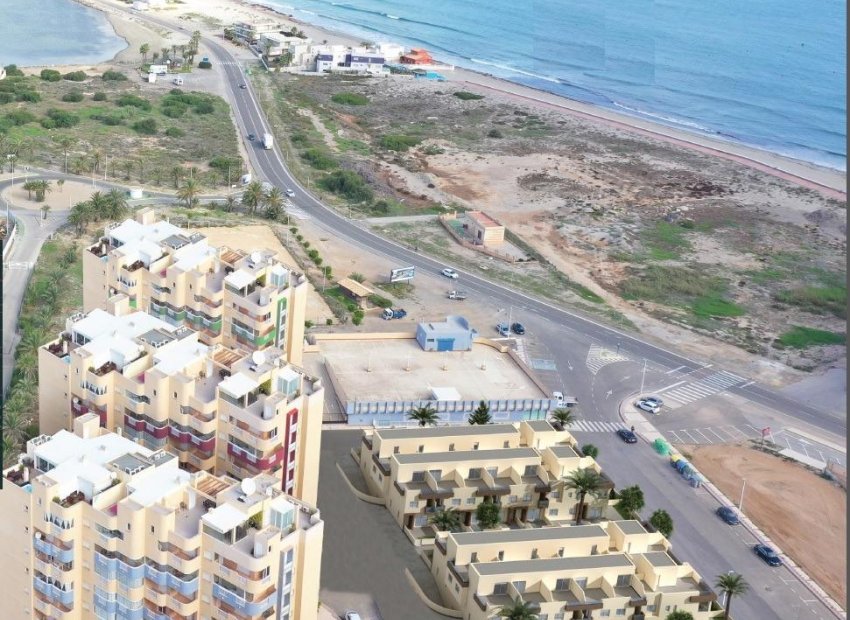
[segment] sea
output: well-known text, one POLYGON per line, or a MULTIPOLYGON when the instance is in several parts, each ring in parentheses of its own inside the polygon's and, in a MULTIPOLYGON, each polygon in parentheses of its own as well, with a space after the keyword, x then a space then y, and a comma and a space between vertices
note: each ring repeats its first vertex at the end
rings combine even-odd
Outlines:
POLYGON ((440 61, 494 75, 514 82, 664 124, 747 145, 840 170, 846 170, 846 2, 840 0, 426 0, 262 0, 265 4, 303 21, 375 42, 389 41, 427 48, 440 61))
POLYGON ((106 18, 101 12, 81 5, 71 0, 0 0, 0 66, 14 64, 21 66, 91 64, 107 61, 127 47, 126 41, 117 35, 106 18))

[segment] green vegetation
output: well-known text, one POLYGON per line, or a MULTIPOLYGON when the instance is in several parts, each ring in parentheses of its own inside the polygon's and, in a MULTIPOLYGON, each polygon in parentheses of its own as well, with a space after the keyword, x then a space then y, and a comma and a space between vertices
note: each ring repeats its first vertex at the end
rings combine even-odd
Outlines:
POLYGON ((374 293, 368 296, 369 302, 378 307, 383 308, 389 308, 393 305, 391 300, 387 298, 374 293))
POLYGON ((51 82, 57 82, 62 79, 62 75, 59 71, 51 69, 43 69, 40 73, 40 79, 51 82))
POLYGON ((658 265, 650 265, 641 271, 636 272, 621 284, 621 293, 625 299, 640 300, 647 300, 672 306, 688 307, 695 316, 705 317, 741 316, 744 312, 743 308, 725 299, 728 283, 724 278, 713 276, 692 268, 658 265))
POLYGON ((356 203, 368 201, 372 199, 373 195, 372 191, 366 184, 363 178, 355 172, 347 170, 336 170, 326 176, 319 179, 317 183, 320 187, 330 192, 342 197, 349 202, 356 203))
POLYGON ((649 519, 650 525, 667 538, 671 537, 674 528, 672 519, 667 511, 659 509, 653 512, 649 519))
POLYGON ((640 512, 645 507, 644 495, 641 488, 636 485, 623 488, 618 493, 619 500, 615 507, 618 513, 625 519, 632 519, 637 518, 640 512))
POLYGON ((493 128, 495 129, 491 129, 487 134, 487 137, 491 138, 500 139, 504 137, 502 132, 498 129, 493 128))
MULTIPOLYGON (((81 121, 78 115, 59 109, 52 108, 47 111, 48 120, 52 121, 52 126, 48 128, 68 128, 76 125, 81 121)), ((42 125, 44 126, 44 121, 42 121, 42 125)))
POLYGON ((366 96, 359 94, 347 92, 334 94, 331 98, 333 102, 338 104, 360 106, 367 105, 370 101, 366 96))
POLYGON ((181 129, 177 127, 169 127, 164 132, 166 136, 174 138, 179 138, 184 136, 185 132, 181 129))
POLYGON ((9 64, 4 67, 6 72, 7 78, 16 77, 22 77, 25 75, 23 71, 17 68, 16 64, 9 64))
POLYGON ((792 328, 781 334, 775 343, 785 347, 801 349, 813 346, 839 344, 845 344, 846 340, 846 334, 799 326, 792 326, 792 328))
POLYGON ((483 95, 478 94, 467 91, 457 91, 452 94, 457 98, 465 101, 470 100, 480 100, 485 99, 483 95))
POLYGON ((657 261, 678 259, 682 253, 691 250, 691 245, 686 236, 686 230, 681 226, 663 221, 658 221, 653 228, 645 229, 642 233, 642 241, 649 251, 650 258, 657 261))
POLYGON ((84 97, 81 91, 74 90, 67 93, 62 96, 62 101, 67 102, 77 103, 83 101, 84 97))
POLYGON ((479 404, 473 412, 468 418, 467 420, 470 425, 484 425, 492 423, 492 417, 490 413, 490 407, 484 400, 480 400, 479 404))
POLYGON ((695 300, 691 306, 691 310, 695 316, 706 318, 713 317, 733 317, 745 315, 745 309, 739 305, 725 299, 710 296, 708 297, 700 297, 695 300))
POLYGON ((116 101, 116 105, 120 107, 134 107, 145 111, 149 111, 153 108, 151 102, 135 95, 129 94, 121 95, 116 101))
POLYGON ((106 93, 102 92, 103 91, 98 91, 93 94, 92 99, 95 101, 106 101, 107 97, 106 93))
POLYGON ((26 109, 17 109, 6 114, 5 117, 12 125, 19 126, 36 121, 37 117, 26 109))
POLYGON ((102 78, 105 81, 126 81, 128 80, 127 76, 123 73, 116 71, 108 70, 103 73, 102 78))
POLYGON ((300 157, 312 167, 319 170, 329 170, 337 167, 338 163, 334 159, 319 148, 311 148, 300 153, 300 157))
POLYGON ((777 301, 798 307, 805 311, 817 314, 831 314, 840 318, 846 318, 847 288, 843 285, 821 286, 803 286, 779 292, 775 297, 777 301))
POLYGON ((135 122, 132 125, 133 130, 142 135, 155 135, 157 132, 157 124, 155 119, 151 118, 147 118, 135 122))
MULTIPOLYGON (((397 299, 404 299, 412 297, 415 290, 415 288, 413 284, 406 282, 396 282, 392 283, 382 282, 374 285, 389 293, 397 299)), ((356 276, 360 274, 352 274, 356 276)))
POLYGON ((586 444, 581 447, 581 452, 583 456, 591 457, 595 459, 598 457, 599 451, 598 447, 592 444, 586 444))
POLYGON ((380 138, 379 142, 380 146, 388 150, 403 152, 417 145, 422 141, 421 138, 414 136, 399 134, 392 135, 385 135, 380 138))
POLYGON ((78 82, 83 82, 88 78, 87 74, 83 71, 74 71, 65 74, 62 76, 64 80, 78 82))
POLYGON ((494 528, 500 523, 501 519, 500 515, 501 509, 500 504, 485 501, 477 506, 475 515, 475 519, 478 525, 483 529, 490 529, 494 528))

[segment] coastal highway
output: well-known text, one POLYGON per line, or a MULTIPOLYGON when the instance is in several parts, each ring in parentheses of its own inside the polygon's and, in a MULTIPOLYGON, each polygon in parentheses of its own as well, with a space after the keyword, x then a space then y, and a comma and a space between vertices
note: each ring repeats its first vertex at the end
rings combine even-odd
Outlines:
MULTIPOLYGON (((493 304, 508 305, 540 316, 608 347, 628 350, 631 356, 662 368, 678 369, 683 372, 696 371, 707 365, 610 327, 574 312, 570 312, 478 276, 458 270, 465 290, 491 300, 493 304)), ((276 144, 273 150, 265 150, 256 145, 248 150, 255 168, 266 180, 280 187, 291 188, 295 193, 293 203, 309 212, 311 217, 336 235, 356 245, 388 257, 398 266, 415 266, 420 273, 438 274, 446 264, 422 255, 368 230, 323 204, 297 182, 287 168, 276 144)), ((219 43, 206 39, 207 45, 224 69, 234 109, 242 134, 253 133, 259 135, 270 128, 239 62, 219 43), (239 88, 244 82, 246 89, 239 88)), ((771 388, 754 383, 746 383, 729 391, 757 403, 779 411, 841 437, 846 435, 846 419, 792 399, 771 388)))

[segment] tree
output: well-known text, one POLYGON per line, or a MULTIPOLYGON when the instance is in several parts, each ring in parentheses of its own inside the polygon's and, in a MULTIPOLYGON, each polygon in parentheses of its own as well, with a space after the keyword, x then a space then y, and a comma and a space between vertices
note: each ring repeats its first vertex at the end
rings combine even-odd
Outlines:
POLYGON ((185 179, 184 185, 177 190, 177 195, 178 199, 185 201, 187 209, 197 205, 197 197, 200 192, 200 183, 194 178, 185 179))
POLYGON ((741 596, 747 592, 749 588, 748 584, 745 580, 742 575, 734 572, 730 572, 717 577, 716 586, 726 597, 724 615, 724 620, 729 620, 731 603, 732 598, 736 596, 741 596))
POLYGON ((273 187, 264 195, 265 211, 265 218, 272 220, 278 220, 283 212, 284 197, 282 191, 277 187, 273 187))
POLYGON ((501 521, 501 508, 500 504, 485 501, 477 506, 476 511, 476 519, 479 526, 485 529, 491 529, 496 527, 501 521))
POLYGON ((267 41, 264 45, 264 55, 267 61, 269 59, 269 55, 272 48, 273 48, 273 44, 271 41, 267 41))
POLYGON ((90 221, 99 221, 107 218, 110 210, 110 206, 108 197, 100 191, 96 191, 89 197, 90 221))
POLYGON ((282 52, 277 61, 285 67, 289 67, 291 65, 293 58, 293 53, 287 50, 287 51, 282 52))
POLYGON ((73 136, 67 135, 61 135, 53 138, 54 142, 59 145, 63 152, 64 160, 64 172, 68 173, 68 155, 71 148, 76 144, 77 140, 73 136))
POLYGON ((654 511, 650 517, 649 522, 654 528, 668 538, 672 535, 674 527, 672 519, 666 511, 662 509, 659 509, 654 511))
POLYGON ((259 181, 253 181, 246 186, 242 196, 242 203, 248 210, 253 215, 263 202, 265 195, 262 185, 259 181))
POLYGON ((565 427, 569 425, 575 420, 577 416, 571 409, 565 408, 557 408, 551 412, 551 421, 557 426, 563 429, 565 427))
POLYGON ((411 420, 416 421, 420 427, 431 426, 436 426, 439 420, 439 416, 435 409, 430 405, 421 406, 413 408, 408 415, 408 419, 411 420))
POLYGON ((35 181, 35 185, 34 189, 36 202, 44 202, 47 194, 52 192, 51 182, 43 179, 39 179, 41 180, 35 181))
POLYGON ((51 209, 52 208, 48 205, 43 205, 41 208, 42 216, 42 220, 46 220, 51 209))
POLYGON ((620 515, 627 519, 637 518, 638 514, 645 506, 643 493, 641 488, 637 484, 623 489, 618 493, 619 499, 616 508, 620 515))
POLYGON ((223 205, 224 211, 231 212, 235 210, 237 203, 236 197, 229 195, 225 199, 223 205))
POLYGON ((32 200, 32 192, 37 190, 38 184, 38 180, 30 180, 25 182, 21 187, 28 192, 28 200, 32 200))
POLYGON ((598 447, 592 444, 585 444, 581 449, 581 451, 584 456, 591 457, 595 459, 598 457, 599 451, 598 447))
POLYGON ((143 59, 143 64, 146 64, 147 56, 150 51, 150 44, 148 43, 144 43, 140 45, 139 52, 142 55, 143 59))
POLYGON ((492 420, 492 416, 490 414, 490 408, 484 400, 481 400, 478 406, 468 418, 469 425, 483 425, 490 424, 492 420))
POLYGON ((167 63, 168 57, 168 48, 164 47, 163 46, 160 50, 162 60, 167 63))
POLYGON ((433 514, 428 522, 441 531, 457 531, 461 526, 461 521, 460 516, 454 508, 450 508, 440 510, 433 514))
POLYGON ((155 51, 152 55, 152 63, 156 63, 159 58, 159 52, 155 51))
POLYGON ((185 175, 184 169, 180 166, 174 166, 171 171, 171 173, 174 183, 175 189, 179 189, 180 185, 180 181, 185 175))
POLYGON ((580 525, 582 521, 586 498, 587 494, 594 495, 600 491, 602 486, 602 478, 594 469, 579 469, 556 483, 563 488, 576 490, 579 499, 576 509, 576 525, 580 525))
POLYGON ((65 181, 64 179, 59 179, 55 181, 59 192, 61 193, 64 185, 65 181))
POLYGON ((100 150, 96 149, 92 152, 91 156, 93 160, 94 172, 95 174, 99 173, 99 168, 103 160, 103 154, 100 150))
POLYGON ((105 219, 118 220, 124 218, 129 210, 126 193, 116 188, 112 188, 106 195, 107 202, 106 209, 105 219))
POLYGON ((689 612, 682 610, 677 610, 672 612, 666 616, 666 620, 694 620, 693 615, 689 612))
POLYGON ((78 236, 81 235, 86 226, 92 219, 91 214, 92 212, 90 203, 86 201, 75 204, 72 208, 68 220, 70 224, 74 227, 78 236))
POLYGON ((531 603, 518 598, 512 604, 501 607, 497 612, 499 618, 504 618, 508 620, 535 620, 540 617, 537 612, 539 607, 531 603))

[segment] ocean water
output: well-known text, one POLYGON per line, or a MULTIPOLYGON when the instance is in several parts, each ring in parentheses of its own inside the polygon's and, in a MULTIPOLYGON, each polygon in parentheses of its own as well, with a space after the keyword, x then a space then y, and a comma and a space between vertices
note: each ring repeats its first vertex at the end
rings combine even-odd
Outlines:
POLYGON ((0 66, 11 64, 24 66, 79 64, 92 64, 108 60, 127 47, 125 40, 117 36, 108 21, 102 13, 69 0, 0 0, 0 66))
POLYGON ((358 36, 368 41, 392 41, 426 48, 442 61, 495 75, 512 81, 684 129, 703 133, 846 171, 846 3, 839 0, 427 0, 263 0, 266 4, 304 21, 358 36))

